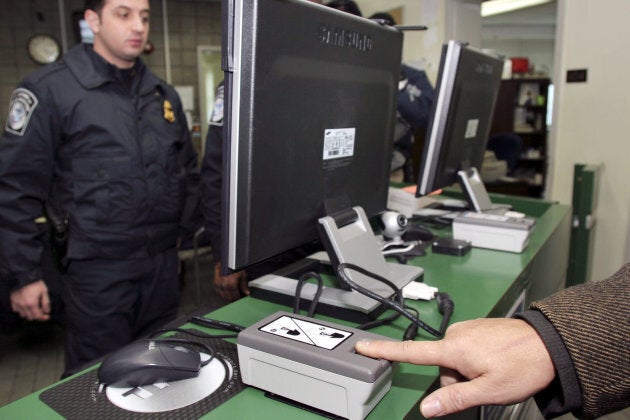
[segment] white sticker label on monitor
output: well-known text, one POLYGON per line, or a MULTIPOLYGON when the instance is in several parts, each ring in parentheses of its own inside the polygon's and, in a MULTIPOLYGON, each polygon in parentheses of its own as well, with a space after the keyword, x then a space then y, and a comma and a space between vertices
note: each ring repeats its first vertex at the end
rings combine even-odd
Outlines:
POLYGON ((260 328, 260 330, 266 332, 279 336, 330 350, 332 350, 352 335, 352 333, 323 325, 287 316, 283 316, 260 328))
POLYGON ((479 120, 477 119, 470 119, 472 120, 468 120, 466 128, 465 137, 466 139, 471 138, 477 137, 477 133, 479 124, 479 120))
POLYGON ((339 158, 350 157, 354 155, 355 134, 356 128, 344 128, 342 129, 326 129, 325 133, 323 153, 323 159, 327 160, 339 158))

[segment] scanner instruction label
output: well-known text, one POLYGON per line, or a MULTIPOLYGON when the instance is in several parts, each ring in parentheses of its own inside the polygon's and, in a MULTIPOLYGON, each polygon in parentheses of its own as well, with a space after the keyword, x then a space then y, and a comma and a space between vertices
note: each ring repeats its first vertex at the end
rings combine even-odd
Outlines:
POLYGON ((283 316, 262 327, 259 330, 279 336, 330 350, 332 350, 352 335, 352 333, 335 328, 312 322, 287 316, 283 316))

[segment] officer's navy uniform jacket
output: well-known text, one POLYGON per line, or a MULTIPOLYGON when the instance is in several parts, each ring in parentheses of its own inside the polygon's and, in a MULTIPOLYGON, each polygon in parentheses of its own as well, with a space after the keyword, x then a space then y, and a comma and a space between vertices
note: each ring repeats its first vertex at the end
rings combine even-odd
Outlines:
MULTIPOLYGON (((220 82, 215 92, 215 102, 205 141, 205 153, 202 160, 201 181, 201 205, 205 230, 212 249, 213 259, 216 262, 222 261, 222 184, 224 105, 224 82, 220 82)), ((276 271, 280 268, 301 259, 315 252, 323 250, 318 241, 312 242, 279 256, 274 257, 248 268, 248 279, 251 280, 263 275, 276 271)))
POLYGON ((424 71, 402 64, 401 69, 401 77, 397 101, 397 117, 394 136, 394 152, 392 160, 392 170, 403 168, 404 180, 408 182, 414 182, 412 158, 413 152, 414 134, 418 129, 427 128, 434 97, 434 89, 424 71))
POLYGON ((20 287, 43 278, 40 268, 41 246, 34 220, 42 214, 42 204, 47 201, 68 221, 69 233, 67 256, 69 260, 100 258, 122 259, 147 257, 174 247, 182 231, 194 229, 189 224, 197 207, 198 169, 180 100, 174 89, 158 78, 139 59, 129 75, 109 64, 93 51, 91 46, 83 44, 70 50, 60 62, 43 68, 27 77, 13 94, 8 120, 0 144, 0 268, 12 287, 20 287))

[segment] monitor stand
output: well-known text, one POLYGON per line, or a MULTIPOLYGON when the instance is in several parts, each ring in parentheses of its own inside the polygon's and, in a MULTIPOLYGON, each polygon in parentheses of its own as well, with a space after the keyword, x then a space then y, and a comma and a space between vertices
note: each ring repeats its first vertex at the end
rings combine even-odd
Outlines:
MULTIPOLYGON (((352 263, 389 280, 400 289, 412 281, 422 278, 424 270, 420 267, 388 262, 382 254, 380 245, 370 225, 366 215, 361 207, 355 207, 343 213, 319 219, 320 236, 328 253, 316 253, 302 263, 298 263, 276 273, 260 277, 250 282, 249 286, 253 296, 292 306, 299 276, 317 265, 324 267, 331 271, 341 262, 352 263)), ((382 304, 353 290, 345 290, 338 280, 339 287, 324 287, 317 308, 317 313, 328 315, 354 322, 364 322, 377 318, 385 309, 382 304)), ((381 282, 363 274, 347 270, 346 272, 352 281, 385 297, 392 297, 393 290, 381 282)), ((301 307, 306 308, 315 295, 317 288, 315 284, 305 283, 301 292, 301 307)))
POLYGON ((505 204, 493 204, 484 185, 480 175, 476 168, 470 167, 467 169, 458 171, 457 173, 459 182, 461 186, 462 190, 471 209, 480 213, 501 213, 509 210, 512 206, 505 204))

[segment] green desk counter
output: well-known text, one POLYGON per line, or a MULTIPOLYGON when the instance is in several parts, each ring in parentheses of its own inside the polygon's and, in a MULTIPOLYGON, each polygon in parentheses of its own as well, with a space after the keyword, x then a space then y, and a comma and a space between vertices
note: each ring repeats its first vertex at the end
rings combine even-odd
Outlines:
MULTIPOLYGON (((425 270, 424 282, 450 294, 456 305, 451 322, 483 317, 502 317, 509 312, 517 298, 526 290, 528 302, 564 287, 570 225, 570 207, 538 200, 500 196, 492 196, 495 202, 510 202, 515 209, 537 218, 537 225, 527 248, 519 254, 474 248, 466 256, 458 257, 431 253, 413 260, 411 264, 422 266, 425 270)), ((438 367, 396 364, 392 388, 370 414, 368 419, 387 419, 420 418, 418 404, 426 391, 438 378, 438 367)), ((277 420, 322 418, 316 415, 267 398, 261 390, 247 388, 203 417, 210 419, 270 419, 277 420)), ((209 317, 248 326, 277 310, 291 311, 287 307, 247 297, 212 312, 209 317)), ((56 412, 40 401, 39 394, 49 387, 0 408, 0 419, 30 418, 61 418, 56 412)), ((439 327, 440 319, 435 302, 406 302, 419 310, 421 319, 435 327, 439 327)), ((400 339, 409 322, 401 317, 394 324, 375 328, 373 332, 400 339)), ((429 334, 420 329, 418 340, 434 340, 429 334)), ((347 325, 353 324, 318 315, 319 318, 347 325)), ((442 236, 450 234, 449 229, 436 232, 442 236)))

